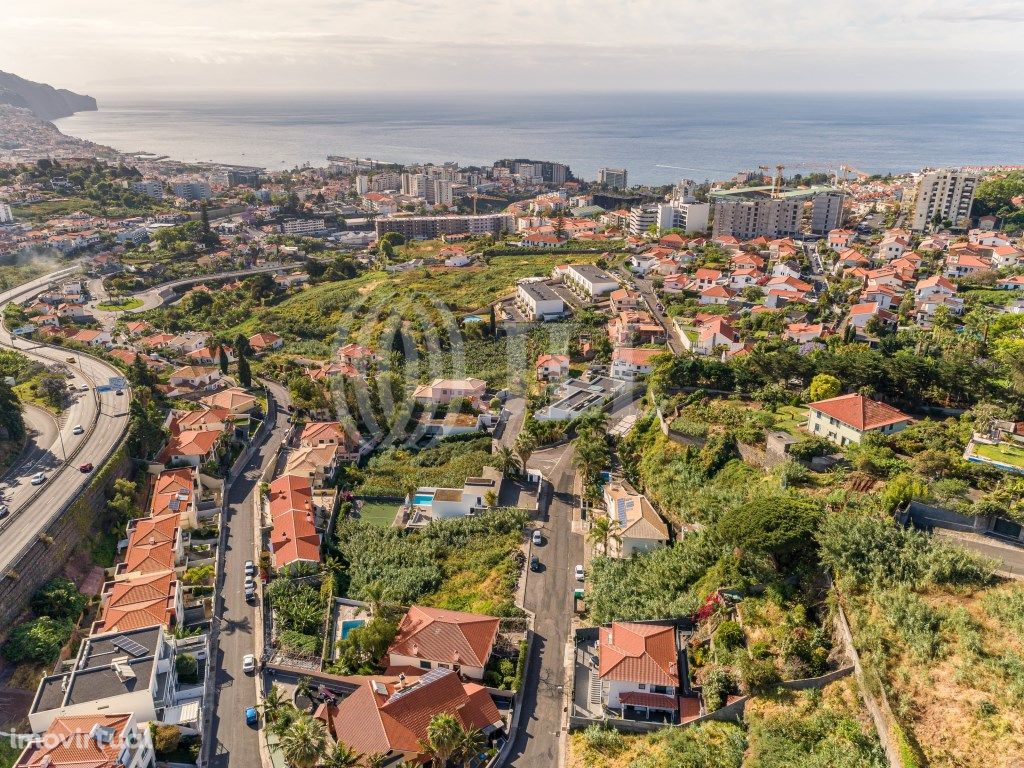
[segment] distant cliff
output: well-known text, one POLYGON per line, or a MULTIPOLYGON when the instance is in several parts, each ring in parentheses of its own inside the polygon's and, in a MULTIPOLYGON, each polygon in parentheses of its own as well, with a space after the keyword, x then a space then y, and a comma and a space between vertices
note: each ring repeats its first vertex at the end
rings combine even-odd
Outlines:
POLYGON ((81 95, 65 89, 57 89, 49 85, 30 81, 12 74, 0 71, 0 103, 29 109, 41 119, 50 120, 68 116, 80 111, 94 111, 98 109, 96 101, 93 97, 81 95))

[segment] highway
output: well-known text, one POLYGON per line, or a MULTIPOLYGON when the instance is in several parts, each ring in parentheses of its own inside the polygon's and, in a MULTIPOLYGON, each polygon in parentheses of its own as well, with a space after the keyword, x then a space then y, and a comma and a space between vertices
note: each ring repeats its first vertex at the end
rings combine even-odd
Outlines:
MULTIPOLYGON (((5 478, 2 492, 12 514, 0 523, 0 572, 6 572, 19 556, 88 483, 91 474, 78 471, 79 464, 91 463, 98 468, 105 462, 123 438, 128 425, 130 390, 125 389, 120 397, 114 392, 97 393, 95 387, 120 374, 115 368, 95 358, 12 336, 6 328, 0 328, 0 345, 13 348, 50 367, 60 366, 74 375, 73 383, 90 387, 87 392, 75 391, 57 421, 57 440, 49 446, 40 446, 30 468, 24 465, 19 476, 5 478), (31 486, 31 474, 42 470, 47 478, 41 486, 31 486), (78 424, 85 428, 82 435, 72 434, 78 424)), ((11 300, 24 300, 77 271, 73 268, 59 271, 0 294, 0 309, 11 300)))

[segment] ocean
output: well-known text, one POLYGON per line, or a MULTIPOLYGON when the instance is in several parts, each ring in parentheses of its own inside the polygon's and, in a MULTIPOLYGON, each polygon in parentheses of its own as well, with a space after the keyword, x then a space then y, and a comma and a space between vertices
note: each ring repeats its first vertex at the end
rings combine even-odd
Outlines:
POLYGON ((55 122, 63 132, 129 152, 147 151, 186 161, 212 161, 263 166, 271 170, 325 164, 328 154, 407 163, 456 161, 468 165, 487 165, 503 157, 566 162, 577 176, 593 180, 601 166, 628 168, 630 183, 667 184, 682 178, 719 179, 763 165, 785 164, 787 175, 835 168, 842 164, 870 173, 912 171, 926 166, 1024 164, 1024 94, 1005 97, 844 94, 838 95, 779 95, 671 93, 519 95, 362 94, 178 95, 99 96, 100 111, 80 113, 55 122))

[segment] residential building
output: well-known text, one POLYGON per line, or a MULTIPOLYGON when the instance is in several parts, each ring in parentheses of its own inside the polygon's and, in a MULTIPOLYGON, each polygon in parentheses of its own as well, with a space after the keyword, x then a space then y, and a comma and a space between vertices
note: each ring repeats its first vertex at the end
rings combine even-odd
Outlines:
POLYGON ((199 467, 217 458, 217 449, 221 442, 222 435, 227 433, 210 429, 199 429, 197 430, 184 430, 171 436, 166 447, 158 454, 157 461, 166 465, 175 464, 199 467))
POLYGON ((156 200, 162 200, 164 196, 164 188, 161 181, 153 179, 143 180, 130 182, 129 187, 132 191, 146 196, 156 200))
POLYGON ((569 372, 570 360, 568 355, 560 354, 543 354, 538 357, 535 366, 537 379, 543 381, 550 381, 559 380, 569 372))
POLYGON ((577 292, 593 301, 619 287, 618 280, 605 271, 592 264, 570 265, 564 275, 564 283, 577 292))
POLYGON ((333 480, 342 461, 342 455, 337 445, 325 445, 321 446, 302 446, 287 453, 285 468, 281 474, 294 476, 307 479, 314 488, 323 488, 333 480))
POLYGON ((283 346, 284 340, 281 336, 271 332, 262 332, 252 336, 248 340, 249 345, 254 354, 260 354, 267 351, 279 349, 283 346))
POLYGON ((606 515, 612 523, 612 534, 609 538, 607 556, 626 559, 636 553, 648 552, 659 547, 667 545, 669 541, 669 530, 667 525, 645 496, 625 487, 623 483, 614 481, 604 484, 603 495, 606 515))
POLYGON ((231 387, 200 398, 199 402, 208 408, 215 409, 225 409, 233 418, 253 413, 260 404, 256 396, 239 387, 231 387))
POLYGON ((653 359, 659 355, 668 354, 667 350, 663 348, 616 347, 612 352, 610 369, 609 373, 612 378, 628 381, 635 381, 643 378, 653 371, 653 359))
POLYGON ((516 298, 516 303, 522 313, 530 320, 541 320, 560 317, 564 314, 565 309, 563 300, 553 288, 542 280, 522 281, 517 287, 516 298))
POLYGON ((488 739, 503 729, 502 718, 486 688, 478 683, 463 683, 452 669, 433 669, 423 675, 374 676, 365 678, 353 692, 336 703, 321 705, 315 716, 325 722, 331 735, 352 750, 365 755, 382 754, 390 756, 395 760, 419 765, 430 761, 424 744, 427 740, 427 726, 435 716, 442 713, 452 715, 464 730, 480 730, 488 739))
POLYGON ((799 234, 803 203, 799 199, 776 199, 768 197, 748 199, 727 199, 715 201, 714 209, 713 238, 717 239, 721 236, 732 236, 740 240, 749 240, 759 236, 778 237, 799 234))
POLYGON ((598 184, 602 185, 614 190, 625 190, 628 186, 627 180, 628 176, 627 169, 623 169, 609 168, 605 167, 598 170, 598 184))
POLYGON ((469 516, 488 508, 488 495, 494 493, 495 500, 499 497, 503 480, 503 474, 492 467, 484 467, 481 476, 468 478, 462 488, 444 488, 426 487, 418 488, 413 500, 414 516, 410 521, 409 525, 423 525, 434 519, 469 516))
POLYGON ((155 518, 174 513, 178 518, 178 526, 183 529, 199 527, 197 501, 197 496, 202 487, 198 474, 192 468, 184 467, 160 472, 155 478, 150 501, 150 517, 155 518))
POLYGON ((682 680, 680 670, 680 644, 676 627, 671 624, 659 624, 636 622, 614 622, 601 627, 599 634, 598 671, 604 705, 610 709, 618 709, 624 717, 627 711, 640 711, 647 716, 652 711, 669 713, 674 720, 679 708, 678 697, 682 692, 682 680))
POLYGON ((961 170, 947 170, 926 171, 919 179, 910 218, 910 226, 913 231, 923 232, 936 220, 940 221, 948 220, 954 227, 965 228, 968 222, 975 193, 980 177, 977 173, 961 170))
POLYGON ((326 422, 310 422, 304 426, 299 438, 300 446, 315 448, 329 446, 337 448, 339 452, 339 460, 346 461, 353 461, 358 459, 358 441, 351 439, 340 422, 334 421, 326 422))
POLYGON ((609 337, 613 346, 636 346, 651 343, 665 343, 665 331, 663 327, 649 312, 637 310, 622 310, 608 322, 607 326, 609 337))
POLYGON ((911 417, 884 403, 876 401, 859 394, 849 394, 809 404, 807 431, 843 446, 852 443, 859 443, 866 432, 876 431, 885 434, 891 434, 902 430, 912 422, 911 417))
POLYGON ((172 625, 181 623, 183 619, 183 605, 181 593, 181 584, 172 570, 149 573, 139 573, 105 584, 101 597, 100 617, 92 624, 91 635, 122 631, 158 625, 170 629, 172 625))
POLYGON ((175 183, 173 186, 174 196, 189 200, 206 200, 212 198, 212 191, 210 185, 204 181, 196 180, 175 183))
POLYGON ((839 191, 819 193, 813 196, 812 201, 810 230, 813 234, 824 235, 840 227, 844 218, 844 207, 845 195, 839 191))
POLYGON ((703 203, 688 199, 673 199, 667 206, 662 205, 661 220, 664 225, 662 229, 670 228, 679 229, 686 233, 703 232, 707 230, 711 211, 710 203, 703 203), (670 211, 664 211, 665 206, 670 211))
MULTIPOLYGON (((187 688, 178 685, 174 671, 178 642, 169 636, 162 625, 94 635, 82 641, 73 663, 68 670, 43 678, 29 709, 29 724, 34 733, 45 733, 58 719, 106 712, 132 714, 137 722, 166 722, 183 714, 176 705, 201 698, 204 689, 201 685, 187 688)), ((202 720, 199 709, 194 708, 191 723, 173 722, 202 730, 202 720)), ((206 657, 205 637, 187 639, 201 644, 200 652, 206 657)))
POLYGON ((313 493, 310 481, 306 478, 286 474, 277 478, 270 484, 268 508, 272 526, 270 541, 272 563, 278 570, 298 562, 320 563, 320 536, 316 529, 314 517, 313 493))
POLYGON ((221 379, 222 375, 218 368, 210 366, 185 365, 176 369, 169 376, 169 385, 176 387, 186 386, 196 389, 209 387, 221 379))
POLYGON ((8 203, 0 202, 0 224, 6 224, 14 222, 14 216, 11 207, 8 203))
MULTIPOLYGON (((629 233, 635 237, 640 237, 653 230, 656 234, 664 230, 670 228, 671 224, 664 226, 667 222, 663 221, 660 210, 662 206, 656 205, 643 205, 630 208, 629 225, 629 233)), ((669 213, 667 221, 671 221, 671 214, 669 213)), ((670 210, 666 204, 665 208, 670 210)))
POLYGON ((283 222, 281 226, 281 230, 285 235, 297 236, 312 235, 327 231, 326 221, 322 218, 317 219, 290 219, 283 222))
POLYGON ((493 650, 501 620, 490 616, 412 605, 402 618, 396 636, 388 651, 389 672, 413 671, 416 675, 432 669, 449 669, 467 678, 483 681, 485 668, 493 650))
POLYGON ((423 216, 397 216, 377 219, 373 222, 378 239, 387 232, 397 232, 408 239, 435 239, 445 235, 461 234, 465 233, 474 236, 489 235, 497 237, 504 232, 514 231, 515 227, 514 217, 508 214, 498 214, 423 216))
POLYGON ((464 400, 478 408, 483 406, 483 399, 486 388, 486 382, 482 380, 473 378, 465 379, 436 379, 430 384, 417 386, 413 394, 413 399, 419 402, 434 405, 446 405, 455 400, 464 400))
POLYGON ((146 725, 139 723, 134 714, 88 713, 54 718, 39 738, 27 745, 14 764, 14 768, 149 768, 156 763, 152 741, 144 736, 142 730, 146 725))

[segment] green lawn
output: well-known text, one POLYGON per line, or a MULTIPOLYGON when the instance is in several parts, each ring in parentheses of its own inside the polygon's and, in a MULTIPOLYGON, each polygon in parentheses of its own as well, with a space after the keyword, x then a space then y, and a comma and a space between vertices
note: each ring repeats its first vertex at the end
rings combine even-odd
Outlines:
POLYGON ((1024 448, 1004 442, 997 445, 974 443, 973 450, 976 455, 995 461, 1024 469, 1024 448))
POLYGON ((143 305, 143 300, 136 298, 131 298, 121 301, 111 301, 98 304, 98 309, 105 311, 124 311, 136 309, 143 305))
POLYGON ((380 501, 360 500, 361 507, 359 519, 365 522, 382 527, 387 527, 392 524, 398 510, 399 502, 394 502, 380 501))
POLYGON ((806 422, 808 417, 806 407, 792 406, 782 406, 777 409, 774 428, 779 430, 783 430, 797 437, 805 436, 806 432, 800 426, 801 422, 806 422))

